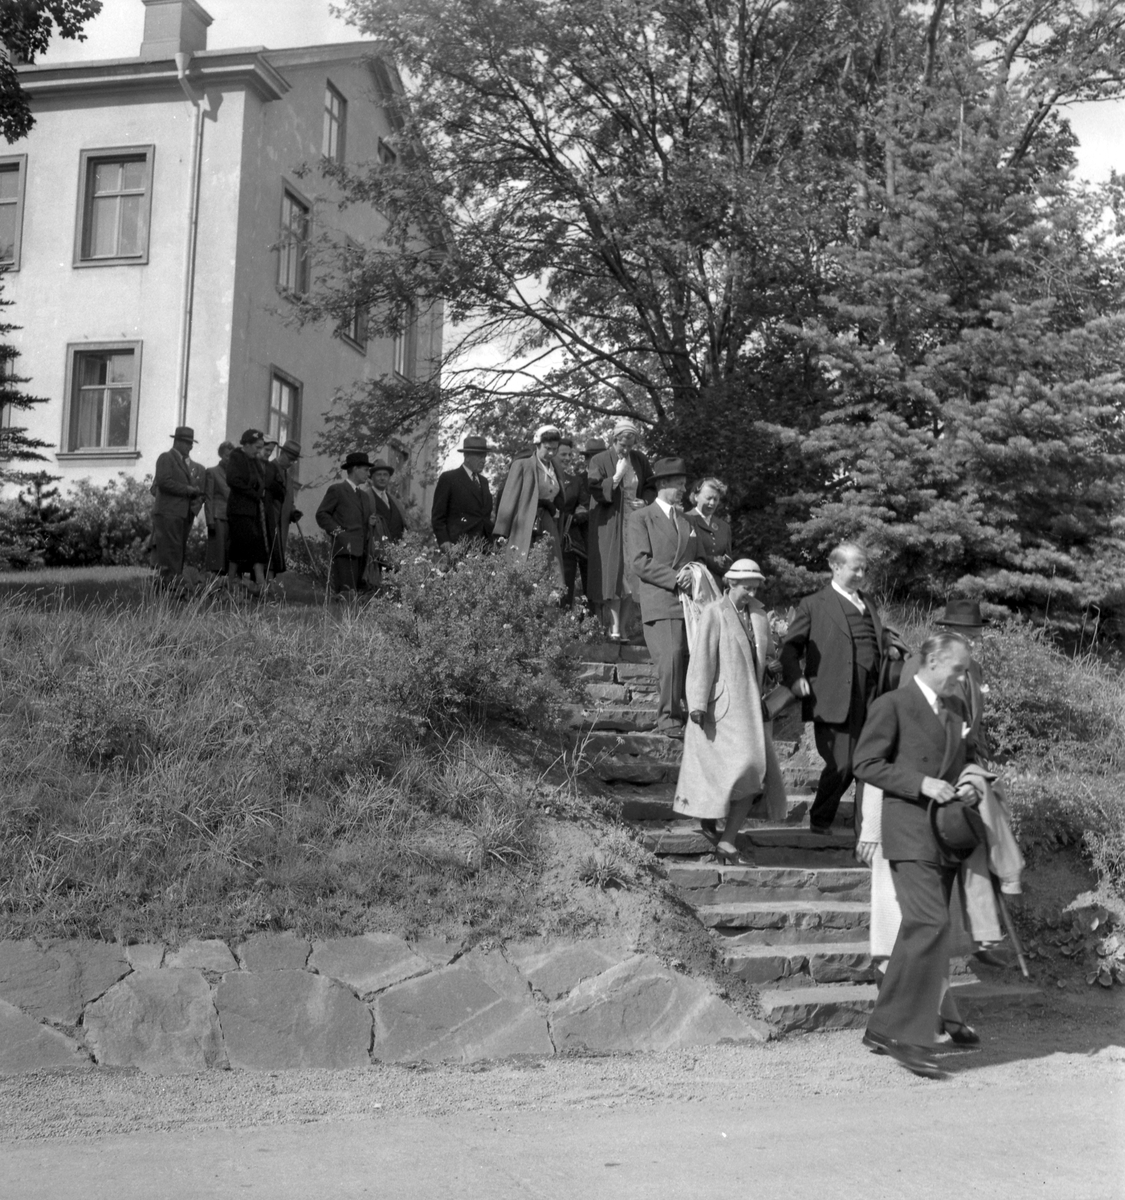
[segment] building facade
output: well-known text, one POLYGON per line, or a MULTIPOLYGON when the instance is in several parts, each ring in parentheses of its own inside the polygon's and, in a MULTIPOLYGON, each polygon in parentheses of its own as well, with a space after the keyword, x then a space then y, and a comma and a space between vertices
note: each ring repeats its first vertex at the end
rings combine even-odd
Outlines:
MULTIPOLYGON (((392 127, 379 99, 401 84, 370 42, 283 49, 205 50, 209 16, 195 0, 145 0, 145 39, 136 59, 19 68, 37 122, 28 137, 0 154, 0 262, 10 319, 23 328, 12 336, 29 393, 49 398, 16 421, 53 447, 51 470, 67 480, 150 474, 177 424, 195 428, 197 460, 216 462, 218 444, 252 427, 302 443, 301 484, 313 491, 337 477, 337 464, 312 450, 334 395, 362 380, 391 375, 430 379, 441 359, 441 305, 416 308, 399 337, 369 337, 362 313, 338 328, 292 323, 294 303, 313 283, 312 243, 326 231, 337 245, 377 241, 381 217, 364 206, 337 209, 338 194, 319 169, 322 161, 383 162, 393 170, 392 127)), ((359 447, 395 456, 400 494, 426 506, 421 477, 431 446, 359 447)), ((315 503, 304 504, 310 530, 315 503)))

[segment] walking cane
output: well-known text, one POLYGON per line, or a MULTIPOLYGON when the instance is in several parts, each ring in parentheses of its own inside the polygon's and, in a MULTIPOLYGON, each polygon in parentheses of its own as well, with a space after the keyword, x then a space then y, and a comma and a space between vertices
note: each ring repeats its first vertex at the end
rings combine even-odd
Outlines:
POLYGON ((1002 920, 1016 953, 1020 969, 1024 978, 1030 978, 1030 974, 1022 945, 1020 941, 1003 894, 994 876, 992 880, 994 893, 1002 920))
POLYGON ((322 572, 319 564, 312 552, 302 528, 299 523, 296 526, 303 546, 316 575, 319 580, 323 578, 322 572))

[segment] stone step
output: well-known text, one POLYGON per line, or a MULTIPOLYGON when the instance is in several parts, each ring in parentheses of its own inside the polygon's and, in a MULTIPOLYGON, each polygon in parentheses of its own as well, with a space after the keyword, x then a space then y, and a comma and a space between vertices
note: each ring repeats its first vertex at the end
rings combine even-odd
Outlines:
POLYGON ((617 663, 651 664, 651 657, 644 642, 632 643, 603 642, 605 643, 590 643, 582 647, 579 660, 583 664, 617 663))
MULTIPOLYGON (((805 826, 748 821, 742 828, 741 843, 754 853, 757 865, 787 865, 799 863, 810 865, 854 865, 854 838, 851 830, 842 829, 826 836, 812 834, 805 826), (771 852, 768 861, 762 854, 767 850, 771 852), (789 852, 779 859, 777 851, 789 852)), ((654 822, 636 821, 635 825, 647 850, 659 855, 701 855, 711 853, 713 846, 695 824, 689 825, 683 822, 654 822)))
POLYGON ((785 1032, 805 1032, 844 1029, 862 1029, 875 1002, 877 991, 875 984, 854 984, 838 983, 798 988, 763 989, 759 995, 763 1014, 769 1022, 785 1032))
POLYGON ((865 983, 876 979, 867 940, 823 944, 803 943, 776 945, 746 945, 733 948, 724 957, 724 964, 739 977, 762 988, 785 988, 790 989, 841 982, 865 983))
POLYGON ((657 716, 656 708, 639 705, 590 707, 572 709, 568 722, 570 729, 582 733, 592 731, 649 732, 655 727, 657 716))
MULTIPOLYGON (((763 1012, 767 1020, 785 1032, 801 1032, 838 1029, 862 1029, 875 1002, 877 991, 876 984, 829 983, 824 985, 798 988, 765 988, 759 994, 763 1012)), ((998 1014, 1009 1008, 1034 1006, 1046 1002, 1041 989, 1027 984, 985 982, 971 975, 966 979, 953 979, 951 989, 963 1016, 975 1022, 987 1022, 990 1014, 998 1014)), ((981 1032, 987 1037, 987 1026, 982 1028, 981 1032)))
POLYGON ((765 900, 739 901, 696 906, 696 916, 706 928, 723 930, 747 942, 777 945, 792 942, 840 941, 865 936, 870 923, 869 904, 861 901, 831 900, 783 901, 765 900))
MULTIPOLYGON (((626 794, 622 789, 621 798, 621 815, 623 819, 634 822, 647 821, 667 821, 690 822, 691 829, 697 827, 694 819, 681 817, 674 812, 675 780, 662 784, 634 787, 626 794)), ((785 824, 799 824, 805 820, 811 797, 806 793, 794 792, 787 796, 788 809, 785 824)), ((748 823, 747 829, 754 827, 748 823)), ((758 820, 755 825, 762 824, 758 820)))
POLYGON ((682 897, 694 906, 720 904, 744 899, 795 900, 842 900, 870 902, 870 872, 865 866, 812 868, 763 866, 747 867, 700 863, 671 863, 666 868, 668 878, 678 889, 682 897))

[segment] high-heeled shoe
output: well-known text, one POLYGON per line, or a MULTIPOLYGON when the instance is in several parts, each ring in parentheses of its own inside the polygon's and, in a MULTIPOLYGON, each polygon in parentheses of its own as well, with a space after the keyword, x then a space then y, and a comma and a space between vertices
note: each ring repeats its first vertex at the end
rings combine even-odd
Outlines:
POLYGON ((724 866, 757 866, 756 862, 752 855, 749 855, 733 846, 730 850, 724 849, 722 843, 717 843, 713 854, 718 864, 724 866))
POLYGON ((717 845, 720 839, 720 834, 717 820, 713 819, 700 819, 699 823, 700 831, 704 837, 714 845, 717 845))

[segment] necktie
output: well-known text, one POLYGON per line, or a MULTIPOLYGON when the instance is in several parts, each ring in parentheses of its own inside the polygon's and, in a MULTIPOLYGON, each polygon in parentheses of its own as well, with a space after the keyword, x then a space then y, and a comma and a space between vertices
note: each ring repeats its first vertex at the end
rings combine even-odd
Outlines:
POLYGON ((676 507, 673 504, 670 508, 670 515, 674 530, 675 530, 678 538, 679 532, 679 526, 676 507))

